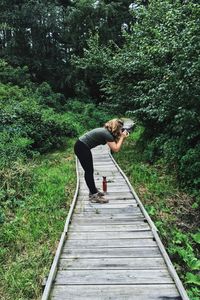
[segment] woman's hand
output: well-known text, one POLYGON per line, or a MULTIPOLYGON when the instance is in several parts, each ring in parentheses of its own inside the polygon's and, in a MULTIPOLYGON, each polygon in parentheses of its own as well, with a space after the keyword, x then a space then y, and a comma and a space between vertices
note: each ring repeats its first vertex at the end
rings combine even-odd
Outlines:
POLYGON ((123 133, 122 131, 119 139, 118 142, 107 142, 108 145, 113 152, 117 152, 119 151, 124 140, 129 135, 128 131, 124 130, 123 133))
POLYGON ((129 132, 126 130, 124 130, 121 135, 122 136, 125 138, 127 138, 129 136, 129 132))

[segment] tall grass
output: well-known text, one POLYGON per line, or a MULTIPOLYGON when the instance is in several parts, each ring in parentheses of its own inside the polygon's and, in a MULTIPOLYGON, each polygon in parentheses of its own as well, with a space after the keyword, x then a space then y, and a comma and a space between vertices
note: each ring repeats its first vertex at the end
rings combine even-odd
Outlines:
POLYGON ((53 153, 40 157, 32 163, 32 170, 34 177, 31 193, 24 199, 23 204, 16 209, 14 214, 9 217, 10 209, 4 209, 4 216, 5 220, 1 228, 0 235, 1 244, 0 249, 0 298, 3 300, 14 300, 40 299, 42 291, 42 283, 44 279, 48 274, 60 237, 75 189, 76 182, 75 163, 72 148, 73 140, 68 142, 68 148, 62 151, 53 153), (10 221, 6 222, 7 218, 10 221))

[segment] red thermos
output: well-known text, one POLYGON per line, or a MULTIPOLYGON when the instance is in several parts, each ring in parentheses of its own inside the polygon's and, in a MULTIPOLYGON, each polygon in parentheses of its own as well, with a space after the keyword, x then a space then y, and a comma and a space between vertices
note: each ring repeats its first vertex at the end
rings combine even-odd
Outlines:
POLYGON ((103 190, 103 192, 107 192, 107 181, 105 176, 103 176, 102 186, 103 190))

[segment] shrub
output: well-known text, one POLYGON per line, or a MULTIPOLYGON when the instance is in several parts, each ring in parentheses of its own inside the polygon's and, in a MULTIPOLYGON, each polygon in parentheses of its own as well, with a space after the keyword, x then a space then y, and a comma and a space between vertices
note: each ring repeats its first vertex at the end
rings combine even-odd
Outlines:
POLYGON ((22 138, 27 139, 31 148, 40 152, 45 152, 63 145, 67 137, 73 136, 77 134, 76 130, 72 122, 68 122, 66 115, 62 115, 55 112, 52 108, 44 107, 40 104, 36 96, 31 92, 29 97, 29 90, 26 88, 20 88, 16 86, 1 84, 0 87, 0 97, 1 95, 0 103, 2 108, 1 113, 2 124, 1 126, 5 132, 9 133, 16 134, 22 138))

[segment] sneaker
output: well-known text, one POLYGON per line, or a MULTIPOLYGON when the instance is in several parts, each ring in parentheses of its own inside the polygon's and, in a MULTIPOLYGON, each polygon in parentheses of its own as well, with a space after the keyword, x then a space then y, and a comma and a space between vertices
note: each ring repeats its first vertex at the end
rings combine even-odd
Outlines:
MULTIPOLYGON (((105 196, 105 193, 102 192, 97 189, 97 194, 101 197, 105 196)), ((89 197, 93 196, 92 195, 92 193, 89 193, 89 197)))
POLYGON ((105 193, 101 192, 98 190, 98 195, 101 197, 105 196, 105 193))
POLYGON ((105 203, 108 203, 109 201, 109 200, 104 198, 97 193, 95 194, 91 194, 89 198, 90 202, 93 203, 103 203, 101 204, 105 203))

